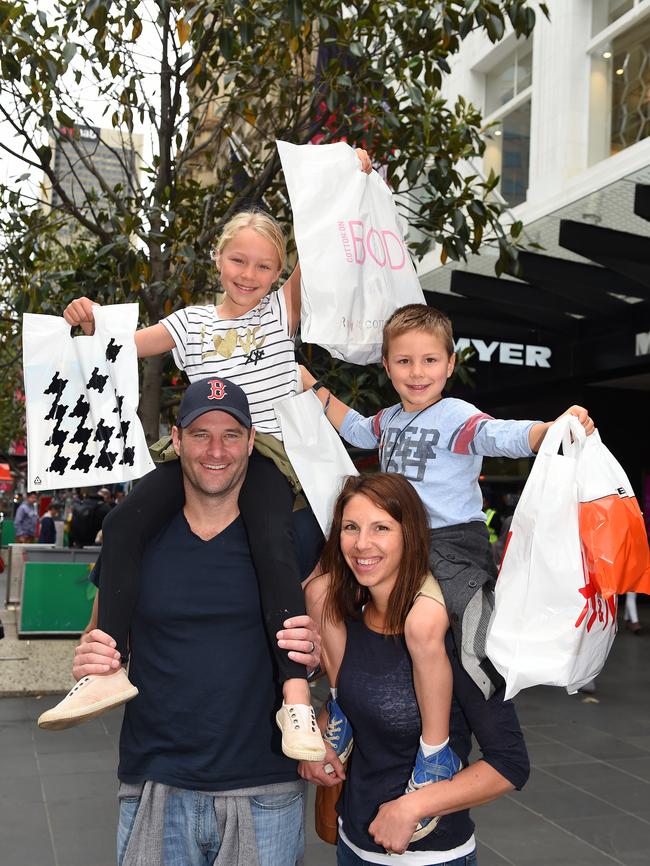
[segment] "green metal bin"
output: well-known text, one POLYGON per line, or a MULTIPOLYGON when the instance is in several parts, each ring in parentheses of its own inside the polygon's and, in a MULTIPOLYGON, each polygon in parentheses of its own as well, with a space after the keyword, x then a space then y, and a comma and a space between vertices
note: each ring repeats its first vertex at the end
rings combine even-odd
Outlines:
POLYGON ((89 621, 96 589, 88 579, 93 564, 69 562, 26 562, 20 604, 18 636, 23 637, 39 635, 78 635, 85 629, 89 621))

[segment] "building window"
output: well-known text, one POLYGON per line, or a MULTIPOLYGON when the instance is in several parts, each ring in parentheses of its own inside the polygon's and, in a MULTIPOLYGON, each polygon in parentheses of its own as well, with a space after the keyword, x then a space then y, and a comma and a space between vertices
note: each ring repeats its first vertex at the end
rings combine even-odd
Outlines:
POLYGON ((606 44, 602 44, 592 53, 590 162, 595 162, 617 153, 650 136, 650 17, 614 36, 606 44))
POLYGON ((525 41, 513 52, 500 63, 487 73, 486 82, 485 115, 491 115, 503 108, 514 98, 530 87, 532 80, 532 41, 525 41))
POLYGON ((594 0, 592 10, 592 36, 598 34, 633 8, 635 4, 635 0, 594 0))
POLYGON ((485 79, 485 102, 486 124, 494 124, 487 133, 484 166, 487 173, 491 171, 500 176, 499 191, 509 205, 516 206, 526 200, 529 175, 530 132, 532 79, 532 41, 524 41, 507 57, 487 73, 485 79))

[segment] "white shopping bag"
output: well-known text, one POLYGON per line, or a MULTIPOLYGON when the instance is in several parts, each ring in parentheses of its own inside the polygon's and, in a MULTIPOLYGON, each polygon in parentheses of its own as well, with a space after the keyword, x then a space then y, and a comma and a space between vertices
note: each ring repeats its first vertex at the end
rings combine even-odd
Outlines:
POLYGON ((591 580, 582 555, 578 513, 579 500, 578 481, 580 456, 585 446, 585 431, 574 416, 562 416, 547 432, 514 514, 495 592, 495 608, 488 631, 486 653, 506 681, 506 698, 510 698, 524 688, 539 684, 564 686, 572 693, 597 676, 603 667, 616 633, 616 596, 605 601, 591 580))
POLYGON ((95 331, 93 336, 71 337, 71 328, 62 317, 32 314, 23 315, 23 356, 26 408, 28 459, 28 490, 46 490, 123 482, 137 478, 154 468, 136 411, 138 403, 138 367, 134 336, 138 318, 138 304, 94 307, 95 331))
POLYGON ((382 329, 385 321, 398 307, 410 303, 426 303, 418 279, 404 242, 398 214, 390 189, 374 170, 369 176, 362 172, 355 151, 344 142, 327 145, 294 145, 278 140, 278 147, 293 211, 295 235, 302 273, 302 304, 301 335, 303 342, 319 344, 337 358, 363 365, 381 360, 382 329))
POLYGON ((285 450, 303 488, 304 493, 326 538, 331 526, 334 504, 347 476, 358 474, 339 436, 324 415, 322 404, 313 391, 309 390, 274 403, 275 413, 281 428, 285 450))

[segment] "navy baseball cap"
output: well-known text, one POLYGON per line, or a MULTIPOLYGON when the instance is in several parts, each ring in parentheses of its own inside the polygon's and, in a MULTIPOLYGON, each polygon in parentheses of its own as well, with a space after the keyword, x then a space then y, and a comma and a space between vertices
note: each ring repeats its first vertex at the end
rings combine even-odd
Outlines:
POLYGON ((252 426, 252 421, 247 397, 242 388, 230 380, 212 377, 194 382, 188 386, 182 398, 179 408, 177 422, 178 428, 185 428, 201 415, 211 411, 222 411, 228 413, 249 430, 252 426))

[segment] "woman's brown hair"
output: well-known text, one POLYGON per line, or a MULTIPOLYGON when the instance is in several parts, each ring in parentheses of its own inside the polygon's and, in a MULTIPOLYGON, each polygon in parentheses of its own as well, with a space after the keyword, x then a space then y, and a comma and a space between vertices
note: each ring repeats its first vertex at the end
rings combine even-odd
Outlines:
POLYGON ((402 633, 407 615, 413 604, 413 600, 429 568, 428 541, 428 526, 425 511, 420 499, 411 484, 400 474, 379 473, 348 477, 335 504, 332 526, 321 557, 322 569, 331 576, 324 607, 324 617, 331 622, 336 622, 360 618, 362 608, 370 599, 369 590, 359 584, 341 552, 340 541, 344 507, 354 495, 364 495, 401 525, 403 536, 403 553, 396 582, 389 599, 385 628, 388 633, 402 633))

